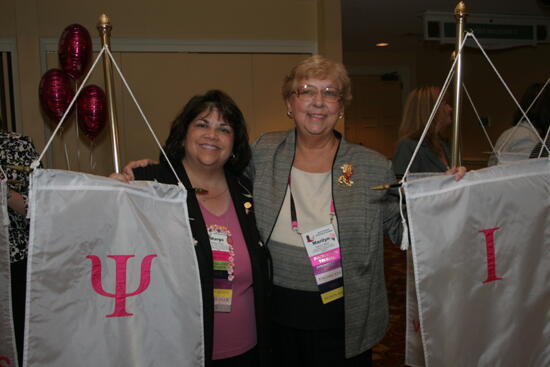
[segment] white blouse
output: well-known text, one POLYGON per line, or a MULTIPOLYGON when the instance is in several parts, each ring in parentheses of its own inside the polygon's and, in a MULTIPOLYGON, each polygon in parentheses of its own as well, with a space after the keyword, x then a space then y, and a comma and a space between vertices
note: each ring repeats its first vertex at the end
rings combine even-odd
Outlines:
MULTIPOLYGON (((301 236, 292 230, 291 224, 290 205, 290 190, 291 188, 296 210, 298 225, 298 230, 302 233, 307 232, 331 223, 330 218, 330 209, 332 198, 331 171, 323 173, 311 173, 292 167, 291 174, 291 186, 287 188, 286 195, 271 236, 271 240, 299 247, 304 247, 301 236)), ((337 222, 335 216, 332 223, 337 232, 337 222)))

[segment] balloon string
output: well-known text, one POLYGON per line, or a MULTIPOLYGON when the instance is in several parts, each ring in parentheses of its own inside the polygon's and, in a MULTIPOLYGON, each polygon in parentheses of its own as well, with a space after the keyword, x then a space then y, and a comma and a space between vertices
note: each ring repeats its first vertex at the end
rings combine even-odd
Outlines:
POLYGON ((92 73, 101 57, 107 48, 107 46, 104 46, 99 53, 94 62, 83 81, 80 87, 79 87, 72 100, 62 117, 56 128, 42 151, 40 155, 31 165, 33 169, 38 167, 45 154, 45 153, 51 144, 54 138, 61 127, 75 102, 84 86, 92 73))
POLYGON ((93 155, 95 144, 93 140, 91 144, 90 154, 90 158, 89 162, 92 172, 95 171, 96 166, 97 162, 94 159, 93 155))
POLYGON ((66 142, 64 138, 63 129, 61 129, 60 132, 60 138, 64 148, 65 157, 66 161, 66 165, 68 170, 71 170, 70 163, 67 146, 66 142))
MULTIPOLYGON (((78 108, 75 108, 75 122, 76 142, 76 150, 77 168, 79 172, 81 170, 80 161, 80 143, 79 134, 78 113, 78 108)), ((79 85, 78 82, 79 81, 75 81, 75 85, 78 90, 79 85)))

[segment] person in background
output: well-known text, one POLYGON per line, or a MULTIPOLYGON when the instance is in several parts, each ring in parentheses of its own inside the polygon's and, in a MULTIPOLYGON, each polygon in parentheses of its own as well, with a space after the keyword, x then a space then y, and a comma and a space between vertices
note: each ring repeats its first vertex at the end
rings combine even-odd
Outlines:
MULTIPOLYGON (((203 298, 206 366, 263 367, 269 363, 268 350, 268 338, 269 332, 267 295, 269 291, 268 268, 268 254, 259 237, 254 220, 250 180, 242 176, 242 170, 247 166, 251 154, 245 120, 240 110, 229 96, 219 90, 211 90, 204 94, 191 98, 173 123, 164 148, 180 179, 188 191, 187 203, 193 237, 198 242, 195 247, 199 268, 203 298), (218 261, 226 259, 226 268, 214 267, 214 256, 218 261), (231 290, 233 294, 224 298, 227 289, 231 290), (213 240, 217 240, 216 251, 211 244, 213 240)), ((138 168, 128 176, 116 173, 110 176, 123 181, 130 179, 145 180, 156 180, 162 183, 177 184, 177 180, 162 154, 159 164, 138 168)))
POLYGON ((26 285, 26 276, 29 233, 29 221, 26 217, 27 207, 27 198, 29 187, 29 168, 32 162, 39 156, 30 138, 13 132, 0 131, 0 165, 7 176, 8 184, 8 196, 9 234, 9 247, 13 313, 18 359, 22 364, 24 329, 26 285))
MULTIPOLYGON (((540 142, 535 131, 532 126, 528 123, 520 109, 518 108, 515 113, 512 122, 513 126, 503 132, 499 137, 495 145, 495 150, 489 158, 488 166, 496 165, 499 160, 495 152, 506 154, 501 160, 506 161, 523 159, 527 159, 535 147, 540 142)), ((535 98, 543 87, 543 83, 532 83, 526 90, 522 96, 520 102, 521 107, 525 112, 533 102, 535 98)), ((542 106, 542 94, 538 100, 527 113, 529 119, 540 135, 542 132, 540 128, 544 128, 544 122, 539 120, 536 116, 540 113, 535 110, 537 104, 539 110, 542 106)))
MULTIPOLYGON (((399 177, 403 176, 437 100, 440 89, 434 86, 424 86, 410 92, 405 105, 401 124, 399 128, 399 141, 392 161, 395 174, 399 177)), ((443 98, 438 110, 411 166, 410 172, 444 172, 448 170, 450 165, 450 149, 445 135, 452 122, 452 107, 448 104, 447 99, 443 98)))

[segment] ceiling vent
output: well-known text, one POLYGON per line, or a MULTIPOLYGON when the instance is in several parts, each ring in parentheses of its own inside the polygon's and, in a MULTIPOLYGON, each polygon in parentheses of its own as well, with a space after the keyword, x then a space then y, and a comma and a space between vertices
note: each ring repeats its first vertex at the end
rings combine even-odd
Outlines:
MULTIPOLYGON (((523 46, 535 46, 539 43, 550 43, 550 19, 546 17, 524 16, 483 14, 467 15, 465 26, 466 31, 471 30, 485 49, 502 49, 523 46)), ((453 13, 427 11, 423 14, 424 32, 424 40, 435 40, 445 44, 454 44, 456 33, 456 21, 453 13)), ((466 43, 466 47, 475 47, 474 40, 468 39, 466 43)))

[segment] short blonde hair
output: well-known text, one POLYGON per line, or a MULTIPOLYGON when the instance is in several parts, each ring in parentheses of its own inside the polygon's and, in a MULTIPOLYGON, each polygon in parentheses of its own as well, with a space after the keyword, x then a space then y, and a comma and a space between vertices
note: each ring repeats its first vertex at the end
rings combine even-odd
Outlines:
POLYGON ((307 79, 313 78, 324 79, 331 79, 335 81, 342 94, 341 105, 349 105, 352 99, 351 88, 351 83, 346 70, 343 64, 331 60, 320 55, 314 55, 301 62, 291 69, 290 73, 284 78, 282 89, 282 94, 285 101, 289 100, 298 83, 307 79))
MULTIPOLYGON (((402 120, 398 132, 399 140, 411 138, 412 139, 418 139, 421 135, 432 111, 435 105, 441 88, 434 86, 424 86, 411 91, 408 97, 404 108, 402 120)), ((428 132, 427 136, 428 142, 433 140, 437 123, 437 114, 436 117, 432 123, 428 132)))

